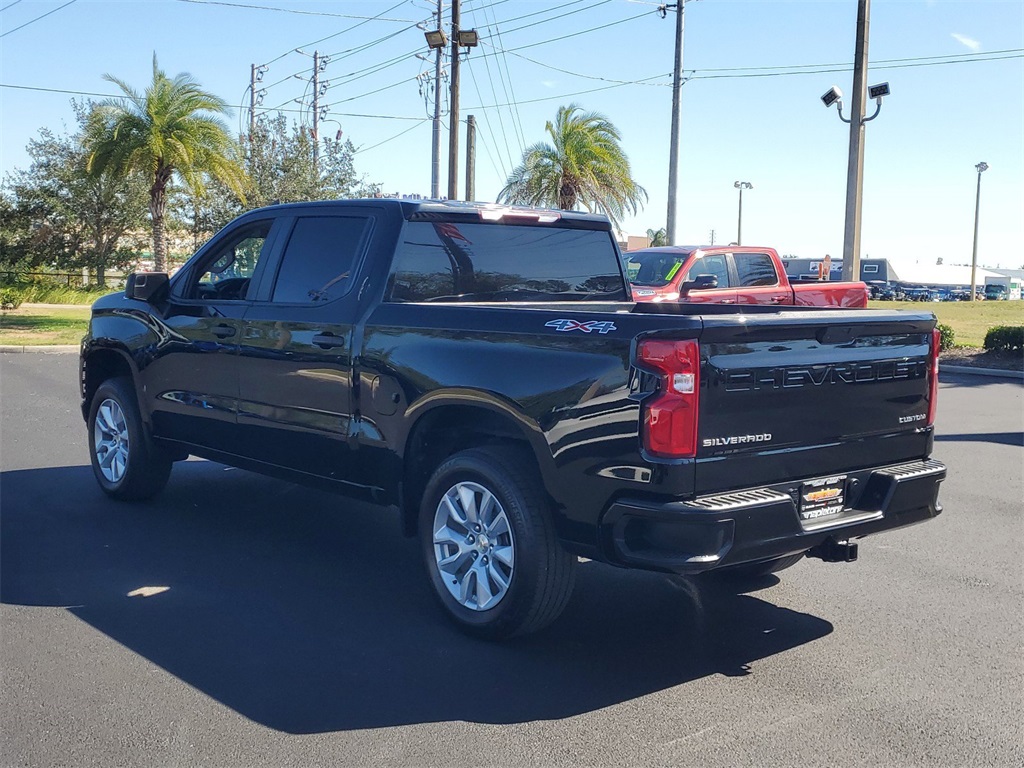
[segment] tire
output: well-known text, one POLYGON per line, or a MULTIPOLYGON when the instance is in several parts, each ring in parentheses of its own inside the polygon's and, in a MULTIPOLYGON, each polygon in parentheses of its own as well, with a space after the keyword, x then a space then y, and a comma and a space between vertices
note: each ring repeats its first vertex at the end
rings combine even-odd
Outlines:
POLYGON ((143 425, 132 381, 129 377, 116 377, 103 382, 98 388, 90 404, 88 429, 91 464, 98 483, 105 493, 115 499, 126 501, 138 501, 150 498, 160 492, 167 484, 172 464, 171 458, 152 442, 143 425))
POLYGON ((577 559, 565 551, 557 539, 548 502, 534 470, 520 451, 502 447, 490 447, 462 451, 446 459, 436 470, 427 485, 421 505, 419 527, 423 559, 434 593, 450 618, 468 635, 495 640, 536 632, 560 616, 572 593, 577 559))
POLYGON ((757 580, 794 566, 806 556, 803 552, 766 561, 733 566, 710 572, 708 575, 718 578, 732 581, 747 580, 757 580))

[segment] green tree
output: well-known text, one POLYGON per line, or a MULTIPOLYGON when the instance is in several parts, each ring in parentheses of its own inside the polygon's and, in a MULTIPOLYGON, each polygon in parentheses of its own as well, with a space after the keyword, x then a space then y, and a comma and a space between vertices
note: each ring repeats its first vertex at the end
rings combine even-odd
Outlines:
POLYGON ((90 170, 98 175, 108 171, 118 176, 143 174, 150 185, 149 209, 153 232, 154 258, 158 272, 166 268, 167 247, 164 220, 169 186, 175 176, 195 195, 202 197, 208 178, 216 178, 244 199, 245 172, 238 160, 238 148, 219 116, 229 112, 225 101, 203 90, 189 73, 180 73, 171 80, 159 67, 154 53, 152 82, 142 94, 123 81, 109 74, 103 76, 122 90, 126 98, 108 100, 97 105, 90 116, 86 139, 90 170))
POLYGON ((280 114, 260 119, 252 136, 243 136, 240 142, 244 155, 244 166, 247 174, 244 200, 226 185, 211 179, 203 195, 179 195, 173 203, 175 218, 192 234, 194 247, 245 210, 273 204, 328 199, 344 199, 375 196, 380 185, 368 183, 356 173, 354 162, 355 149, 351 142, 324 138, 320 147, 318 168, 314 167, 312 156, 312 140, 307 131, 280 114))
POLYGON ((539 142, 527 148, 520 164, 512 172, 498 196, 499 202, 543 206, 571 210, 581 206, 587 210, 604 212, 617 225, 627 212, 635 214, 647 197, 646 191, 633 180, 628 159, 620 144, 620 134, 607 117, 595 112, 584 112, 576 103, 558 109, 555 122, 545 124, 552 143, 539 142))
POLYGON ((139 178, 121 178, 110 173, 92 174, 87 171, 87 157, 81 143, 91 104, 72 102, 78 122, 78 131, 58 133, 44 127, 25 149, 31 161, 27 170, 17 169, 6 177, 4 187, 5 204, 0 210, 0 260, 7 269, 26 270, 37 268, 71 269, 85 267, 95 270, 98 284, 104 285, 106 270, 126 267, 136 259, 139 243, 133 234, 145 226, 146 186, 139 178))
POLYGON ((668 246, 667 231, 664 227, 657 230, 648 228, 646 233, 652 247, 668 246))

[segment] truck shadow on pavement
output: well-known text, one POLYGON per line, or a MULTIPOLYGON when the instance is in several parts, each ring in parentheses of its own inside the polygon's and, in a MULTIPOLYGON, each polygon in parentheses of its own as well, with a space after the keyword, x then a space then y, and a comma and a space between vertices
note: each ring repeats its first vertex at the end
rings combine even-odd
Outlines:
POLYGON ((311 733, 449 721, 495 724, 564 718, 602 708, 714 674, 747 675, 753 662, 822 638, 833 630, 828 621, 774 605, 742 591, 658 574, 625 571, 594 563, 581 563, 574 597, 560 620, 540 634, 500 645, 468 639, 447 623, 429 591, 415 542, 398 534, 397 515, 213 463, 192 461, 176 465, 168 489, 151 504, 129 505, 110 501, 98 489, 88 466, 5 472, 0 477, 0 601, 11 604, 61 607, 198 690, 256 722, 288 733, 311 733), (143 587, 168 587, 147 597, 127 595, 143 587))

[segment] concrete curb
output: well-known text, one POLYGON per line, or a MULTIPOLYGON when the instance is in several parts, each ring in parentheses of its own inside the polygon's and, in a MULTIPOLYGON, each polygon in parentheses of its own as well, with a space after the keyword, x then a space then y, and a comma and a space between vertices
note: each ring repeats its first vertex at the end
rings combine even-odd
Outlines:
POLYGON ((21 308, 36 309, 90 309, 92 304, 59 304, 33 303, 25 302, 20 305, 21 308))
POLYGON ((78 353, 80 348, 78 345, 0 345, 0 354, 9 353, 31 353, 54 354, 63 354, 78 353))
POLYGON ((1024 372, 1014 370, 985 368, 970 366, 956 366, 944 365, 940 363, 939 369, 941 373, 945 372, 959 374, 976 375, 1024 380, 1024 372))

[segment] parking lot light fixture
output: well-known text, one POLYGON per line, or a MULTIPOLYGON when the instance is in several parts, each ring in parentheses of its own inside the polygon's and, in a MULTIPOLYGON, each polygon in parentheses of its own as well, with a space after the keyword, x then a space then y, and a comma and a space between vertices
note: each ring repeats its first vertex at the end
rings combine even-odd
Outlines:
POLYGON ((973 242, 972 254, 971 287, 970 302, 976 301, 976 278, 977 258, 978 230, 980 206, 980 188, 981 176, 989 167, 986 162, 980 162, 975 166, 977 174, 976 208, 975 212, 973 242))
POLYGON ((446 47, 448 43, 447 36, 443 30, 440 29, 436 30, 428 30, 424 32, 427 44, 430 49, 441 49, 446 47))
POLYGON ((742 245, 742 198, 744 189, 752 189, 753 187, 750 182, 742 181, 735 181, 733 186, 739 190, 738 220, 737 231, 736 245, 742 245))

